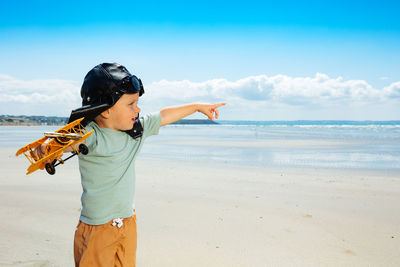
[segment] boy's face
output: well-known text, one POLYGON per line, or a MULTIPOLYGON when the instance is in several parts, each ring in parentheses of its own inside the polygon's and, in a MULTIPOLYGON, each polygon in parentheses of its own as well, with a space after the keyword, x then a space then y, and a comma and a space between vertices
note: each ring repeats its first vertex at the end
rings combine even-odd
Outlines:
POLYGON ((138 115, 140 111, 139 107, 137 106, 139 98, 139 93, 134 94, 123 94, 120 99, 116 102, 117 103, 108 110, 110 111, 109 116, 110 128, 117 130, 128 130, 132 129, 133 125, 134 125, 135 119, 138 115))

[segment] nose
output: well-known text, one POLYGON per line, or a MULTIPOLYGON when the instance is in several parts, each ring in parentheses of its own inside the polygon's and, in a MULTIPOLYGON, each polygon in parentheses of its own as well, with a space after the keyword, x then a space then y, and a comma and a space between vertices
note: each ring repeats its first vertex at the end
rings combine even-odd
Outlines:
POLYGON ((136 107, 136 112, 139 113, 140 113, 141 109, 138 107, 136 107))

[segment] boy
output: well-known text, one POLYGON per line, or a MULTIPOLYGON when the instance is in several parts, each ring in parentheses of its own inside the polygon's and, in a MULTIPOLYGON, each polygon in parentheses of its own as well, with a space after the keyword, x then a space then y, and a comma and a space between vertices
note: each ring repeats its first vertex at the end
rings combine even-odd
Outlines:
MULTIPOLYGON (((149 136, 158 134, 159 128, 179 120, 197 111, 202 113, 212 120, 218 117, 218 107, 226 103, 212 104, 190 104, 162 109, 160 112, 150 114, 142 118, 138 117, 140 110, 137 105, 140 96, 145 92, 140 79, 130 74, 125 67, 116 63, 104 63, 94 67, 85 77, 81 90, 83 107, 75 110, 71 113, 70 122, 81 117, 85 117, 83 123, 88 131, 95 130, 85 143, 89 150, 87 155, 79 154, 79 164, 83 193, 81 198, 82 208, 79 222, 75 232, 74 243, 74 250, 75 266, 135 266, 136 258, 137 235, 136 230, 136 216, 134 210, 135 173, 134 164, 136 157, 142 146, 144 139, 149 136)), ((43 145, 38 150, 38 154, 42 154, 43 145)))

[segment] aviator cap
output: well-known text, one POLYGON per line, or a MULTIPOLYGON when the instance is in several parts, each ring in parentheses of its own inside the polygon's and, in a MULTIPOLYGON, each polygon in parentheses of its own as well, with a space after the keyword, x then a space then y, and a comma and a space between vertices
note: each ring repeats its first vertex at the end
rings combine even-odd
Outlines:
POLYGON ((141 80, 134 75, 133 75, 123 66, 117 63, 103 63, 96 66, 86 74, 81 90, 82 104, 84 106, 88 105, 105 104, 114 105, 122 95, 126 93, 131 94, 139 93, 139 96, 143 96, 144 90, 141 80))
POLYGON ((141 97, 144 93, 144 88, 140 79, 133 75, 123 66, 117 63, 103 63, 96 66, 88 72, 84 79, 81 89, 82 105, 80 108, 73 110, 69 119, 69 123, 79 118, 86 117, 82 122, 84 126, 104 111, 113 106, 123 94, 133 94, 138 93, 141 97))

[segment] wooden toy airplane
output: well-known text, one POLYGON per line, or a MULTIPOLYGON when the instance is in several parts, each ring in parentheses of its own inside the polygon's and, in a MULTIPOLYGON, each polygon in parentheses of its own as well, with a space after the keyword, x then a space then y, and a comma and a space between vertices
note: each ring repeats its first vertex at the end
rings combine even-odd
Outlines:
POLYGON ((84 144, 79 144, 78 149, 76 149, 75 145, 88 138, 93 132, 93 130, 89 132, 81 125, 81 121, 85 118, 80 118, 53 132, 48 132, 44 133, 44 137, 23 147, 17 151, 16 156, 24 154, 31 164, 28 168, 26 174, 29 174, 39 169, 43 170, 45 168, 48 173, 52 175, 55 174, 55 166, 62 164, 67 160, 80 153, 86 155, 88 152, 88 147, 84 144), (46 147, 44 157, 40 158, 37 155, 34 150, 37 147, 42 144, 46 144, 46 147), (61 159, 64 150, 69 147, 72 147, 72 155, 64 159, 61 159))

